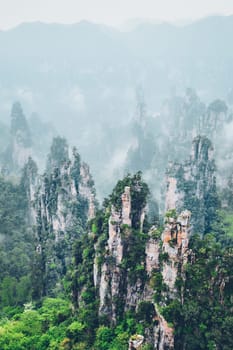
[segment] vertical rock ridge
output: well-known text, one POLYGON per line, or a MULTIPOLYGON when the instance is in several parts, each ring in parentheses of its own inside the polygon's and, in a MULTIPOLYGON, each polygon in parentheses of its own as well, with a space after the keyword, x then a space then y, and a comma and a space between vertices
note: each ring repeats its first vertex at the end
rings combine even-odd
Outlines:
POLYGON ((213 148, 209 139, 202 136, 197 136, 193 141, 192 151, 190 159, 182 164, 175 163, 171 163, 167 171, 167 191, 165 207, 167 211, 175 208, 179 212, 186 209, 192 210, 192 215, 191 224, 193 232, 198 232, 202 234, 209 229, 209 215, 208 210, 214 212, 218 205, 218 201, 216 191, 215 163, 213 157, 213 148))
POLYGON ((163 280, 169 289, 169 296, 175 296, 177 291, 175 284, 178 274, 178 267, 183 265, 185 263, 184 259, 186 253, 188 249, 189 240, 190 236, 190 224, 191 212, 185 209, 177 218, 174 211, 168 212, 167 214, 165 228, 162 235, 162 250, 163 254, 166 254, 166 258, 163 262, 162 268, 162 272, 163 280))
MULTIPOLYGON (((143 287, 144 283, 140 277, 130 272, 133 268, 132 264, 138 264, 138 269, 145 273, 144 255, 138 261, 131 261, 133 255, 134 243, 139 244, 138 240, 142 231, 145 213, 144 213, 146 204, 145 197, 147 196, 148 190, 141 181, 141 177, 138 173, 134 178, 127 177, 126 180, 118 183, 111 196, 109 207, 110 213, 108 223, 108 229, 105 250, 103 254, 103 264, 99 269, 101 276, 96 286, 99 291, 100 303, 99 314, 107 316, 111 323, 115 324, 118 318, 122 316, 122 313, 130 309, 135 309, 137 307, 138 301, 142 296, 143 287)), ((95 262, 95 281, 98 280, 97 266, 95 262)), ((95 249, 98 250, 98 243, 95 249)), ((143 246, 141 249, 143 253, 143 246)))
POLYGON ((2 173, 7 175, 12 174, 19 174, 22 169, 27 162, 29 157, 32 155, 32 142, 29 127, 26 118, 24 114, 20 102, 15 102, 12 107, 11 112, 11 129, 10 127, 11 138, 10 143, 6 149, 3 155, 2 173))
POLYGON ((42 176, 38 176, 31 159, 25 168, 25 173, 28 179, 26 186, 29 200, 31 204, 31 215, 35 229, 35 235, 36 253, 35 260, 40 262, 40 267, 45 280, 46 289, 41 294, 53 295, 63 288, 61 282, 71 264, 72 254, 72 247, 75 241, 86 233, 87 221, 93 217, 95 213, 95 194, 94 183, 90 174, 89 168, 86 164, 81 162, 78 152, 74 148, 71 158, 68 157, 68 147, 65 140, 58 137, 53 142, 48 160, 47 172, 42 176))

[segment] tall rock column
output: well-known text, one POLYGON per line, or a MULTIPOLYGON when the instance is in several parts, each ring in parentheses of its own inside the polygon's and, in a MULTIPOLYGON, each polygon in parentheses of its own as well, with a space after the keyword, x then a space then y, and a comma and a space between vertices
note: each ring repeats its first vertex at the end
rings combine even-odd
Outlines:
POLYGON ((32 153, 32 142, 29 127, 21 106, 19 102, 15 102, 12 107, 11 114, 11 130, 10 128, 11 136, 11 141, 3 155, 2 173, 9 174, 16 174, 18 175, 20 171, 27 162, 32 153))
POLYGON ((78 152, 74 149, 71 157, 69 157, 68 146, 65 139, 58 137, 54 139, 48 159, 47 173, 40 177, 36 191, 34 194, 33 210, 36 215, 35 235, 36 239, 36 254, 38 259, 41 260, 41 268, 45 283, 45 287, 42 294, 49 295, 54 295, 63 288, 61 282, 67 271, 72 261, 72 247, 75 241, 82 236, 87 233, 87 221, 93 217, 95 210, 95 193, 94 184, 87 165, 81 161, 78 152))
POLYGON ((190 224, 191 212, 185 209, 177 218, 175 212, 172 211, 167 213, 165 227, 164 231, 162 235, 162 253, 167 255, 162 264, 162 270, 163 282, 167 285, 168 289, 169 296, 175 296, 177 291, 176 288, 175 283, 178 276, 178 269, 182 267, 186 262, 188 246, 190 237, 190 224))
POLYGON ((215 164, 213 157, 213 148, 209 139, 198 135, 193 141, 192 151, 190 159, 182 164, 176 163, 171 163, 167 171, 167 185, 166 206, 165 204, 166 211, 173 209, 177 209, 177 212, 187 209, 192 211, 191 226, 193 232, 203 234, 210 229, 210 222, 215 214, 219 204, 216 191, 215 164))
POLYGON ((105 251, 100 252, 99 246, 103 240, 101 236, 96 245, 96 257, 94 267, 95 283, 100 300, 99 315, 107 317, 110 323, 116 324, 117 320, 122 317, 124 312, 130 309, 135 310, 139 302, 142 298, 146 276, 145 261, 145 241, 142 236, 142 231, 144 220, 144 214, 148 192, 148 188, 146 184, 142 182, 140 172, 132 177, 128 176, 124 180, 120 181, 114 189, 109 201, 108 206, 105 210, 109 213, 108 227, 105 251), (102 264, 97 268, 96 261, 101 255, 102 264))
POLYGON ((122 263, 124 251, 124 245, 122 237, 123 232, 128 235, 131 234, 130 228, 131 226, 131 220, 130 216, 131 212, 131 204, 130 187, 126 186, 121 197, 122 203, 120 211, 117 211, 113 204, 111 207, 111 214, 109 218, 109 232, 108 230, 109 237, 107 243, 107 250, 105 260, 101 270, 100 291, 99 293, 100 297, 100 306, 99 310, 100 314, 108 314, 111 318, 112 322, 115 324, 117 316, 117 304, 113 301, 119 298, 120 290, 123 286, 123 282, 125 278, 122 274, 122 270, 120 264, 122 263))

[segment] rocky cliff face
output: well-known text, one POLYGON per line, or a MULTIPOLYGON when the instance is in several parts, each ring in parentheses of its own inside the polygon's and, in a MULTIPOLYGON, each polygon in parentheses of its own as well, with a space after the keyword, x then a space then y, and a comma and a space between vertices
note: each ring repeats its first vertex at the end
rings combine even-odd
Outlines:
POLYGON ((140 172, 133 176, 128 176, 117 184, 109 198, 105 201, 104 209, 95 213, 95 196, 92 179, 87 165, 81 162, 79 154, 74 150, 72 156, 67 158, 66 142, 62 139, 54 141, 64 145, 64 157, 55 159, 56 152, 48 157, 52 165, 43 176, 38 175, 35 163, 30 158, 24 169, 25 179, 24 185, 31 208, 30 220, 34 225, 36 251, 33 266, 33 296, 37 299, 44 295, 55 295, 63 289, 62 280, 71 264, 72 248, 74 252, 72 294, 77 308, 95 306, 96 316, 100 323, 116 326, 122 321, 128 312, 145 328, 142 336, 133 335, 129 342, 129 348, 139 348, 143 344, 150 344, 157 350, 165 349, 170 350, 174 349, 174 329, 168 324, 161 311, 167 301, 180 296, 176 286, 176 278, 184 278, 184 266, 187 260, 190 231, 190 212, 186 210, 177 215, 175 210, 167 211, 165 227, 150 226, 146 214, 148 191, 147 185, 142 181, 140 172))
POLYGON ((131 349, 149 343, 157 350, 174 349, 174 330, 166 319, 164 311, 173 299, 183 300, 183 292, 177 281, 185 281, 185 267, 189 254, 189 241, 192 230, 198 227, 200 233, 207 231, 209 210, 215 210, 216 202, 215 179, 214 175, 215 167, 212 155, 213 150, 210 141, 203 137, 194 138, 192 154, 189 160, 183 164, 172 164, 168 172, 168 179, 165 221, 163 228, 149 223, 147 217, 147 199, 149 191, 147 186, 142 180, 140 172, 133 176, 129 175, 117 184, 109 198, 105 200, 103 209, 95 213, 95 196, 92 179, 87 165, 81 162, 79 154, 74 150, 71 158, 68 154, 68 147, 64 139, 56 139, 51 149, 47 171, 42 177, 38 175, 35 163, 30 159, 25 169, 27 195, 32 207, 30 218, 34 224, 36 240, 36 252, 34 262, 34 291, 37 298, 46 295, 54 295, 62 289, 62 280, 71 264, 72 247, 75 246, 72 293, 77 308, 94 304, 97 319, 100 324, 116 326, 123 320, 126 314, 131 314, 143 328, 143 337, 130 338, 129 345, 131 349), (193 209, 192 215, 188 209, 193 209), (35 288, 40 285, 43 289, 35 288), (82 242, 79 237, 85 238, 82 242))
POLYGON ((159 306, 165 307, 167 300, 182 298, 182 291, 178 291, 176 284, 177 279, 185 279, 184 267, 190 253, 189 249, 190 229, 190 221, 191 213, 187 210, 177 215, 175 210, 167 211, 164 228, 161 235, 157 228, 153 226, 149 233, 149 238, 146 244, 146 268, 148 280, 145 286, 143 294, 144 294, 143 300, 154 305, 154 318, 155 326, 146 328, 145 337, 146 341, 152 344, 154 349, 174 349, 174 330, 167 322, 159 310, 159 306))
POLYGON ((164 318, 159 312, 158 309, 156 312, 155 321, 157 321, 157 325, 153 327, 152 339, 151 337, 153 348, 157 350, 165 350, 163 349, 169 350, 173 350, 174 348, 174 331, 172 327, 168 325, 167 321, 164 318))
MULTIPOLYGON (((146 257, 146 270, 149 276, 151 274, 153 270, 158 270, 159 268, 159 262, 160 246, 158 241, 159 240, 151 237, 150 236, 146 243, 146 247, 145 251, 146 257)), ((153 231, 154 229, 156 233, 156 227, 153 227, 150 233, 148 234, 153 233, 153 231)))
MULTIPOLYGON (((169 162, 183 164, 189 157, 193 139, 197 137, 201 134, 210 139, 214 146, 216 163, 218 164, 217 173, 224 186, 224 178, 226 178, 226 165, 228 168, 228 175, 232 173, 231 163, 232 153, 232 145, 230 133, 227 141, 225 135, 229 127, 231 131, 231 125, 232 117, 224 101, 218 100, 213 101, 210 105, 205 105, 192 88, 187 90, 184 96, 174 96, 166 100, 160 113, 154 116, 148 115, 144 116, 144 124, 135 121, 135 125, 139 125, 134 130, 133 136, 137 141, 137 146, 133 149, 129 150, 125 169, 131 172, 142 170, 154 197, 160 202, 160 211, 165 212, 164 203, 164 194, 166 191, 166 185, 164 181, 166 169, 169 162)), ((195 216, 191 216, 193 221, 195 216)))
POLYGON ((104 219, 102 221, 108 220, 106 227, 104 236, 102 227, 100 231, 100 237, 95 245, 96 255, 94 270, 94 275, 95 285, 100 302, 99 311, 99 315, 106 317, 114 325, 126 310, 135 310, 139 299, 142 297, 142 293, 145 282, 145 273, 143 228, 145 217, 144 213, 146 204, 146 199, 148 192, 147 186, 142 182, 140 174, 136 174, 133 178, 128 177, 122 181, 119 181, 108 201, 107 206, 103 214, 104 219), (135 263, 137 266, 137 270, 134 274, 135 263))
POLYGON ((213 215, 218 205, 218 201, 216 192, 215 163, 213 157, 213 148, 209 138, 198 136, 193 140, 191 159, 181 164, 177 163, 171 163, 167 173, 167 188, 166 203, 165 205, 166 211, 176 208, 179 212, 185 209, 192 210, 192 216, 191 223, 193 232, 202 233, 208 231, 210 223, 211 215, 213 215))
POLYGON ((2 173, 7 175, 12 174, 18 174, 23 167, 26 163, 29 157, 32 153, 32 142, 29 127, 21 106, 19 102, 13 104, 11 112, 11 138, 10 143, 7 148, 2 157, 3 158, 2 165, 2 173))
MULTIPOLYGON (((132 234, 131 204, 131 190, 129 186, 125 186, 124 191, 121 196, 121 204, 120 209, 116 208, 112 203, 108 225, 108 238, 104 255, 104 262, 101 268, 99 283, 100 284, 95 286, 99 289, 100 304, 99 311, 99 315, 106 315, 115 324, 120 312, 131 308, 135 308, 138 302, 138 298, 142 291, 143 283, 139 277, 132 283, 126 269, 127 261, 126 262, 127 256, 133 248, 130 243, 133 233, 132 234)), ((137 213, 140 220, 140 227, 143 227, 143 218, 142 213, 144 208, 142 208, 141 212, 137 213)), ((140 264, 140 261, 136 262, 140 264)))
POLYGON ((22 185, 25 191, 27 197, 28 209, 28 223, 31 227, 36 225, 36 219, 37 215, 35 207, 35 202, 38 189, 40 185, 40 177, 38 173, 38 170, 37 165, 34 160, 30 157, 29 157, 27 162, 23 168, 21 180, 22 185))
POLYGON ((147 191, 143 188, 141 180, 133 178, 129 181, 122 182, 115 189, 105 210, 105 217, 102 222, 108 218, 105 240, 103 246, 103 238, 101 234, 95 245, 94 282, 99 301, 99 316, 108 320, 109 324, 116 325, 127 311, 135 313, 135 317, 144 322, 143 317, 150 318, 150 325, 146 325, 144 336, 134 335, 129 341, 129 349, 139 349, 142 344, 149 343, 156 349, 174 349, 173 331, 159 311, 157 303, 164 303, 167 297, 172 298, 176 294, 175 282, 181 271, 187 254, 190 231, 190 212, 186 211, 175 218, 170 217, 162 233, 155 225, 147 233, 142 220, 146 220, 145 211, 147 191), (140 211, 135 213, 135 202, 140 211), (166 286, 166 293, 162 286, 166 286), (118 192, 119 198, 115 197, 118 192))
POLYGON ((51 148, 52 152, 49 156, 50 164, 51 165, 43 176, 37 174, 35 163, 30 159, 24 169, 26 181, 25 186, 30 204, 30 214, 31 222, 34 226, 36 241, 36 254, 35 259, 40 261, 39 265, 43 276, 44 283, 44 287, 40 294, 52 295, 57 291, 62 289, 61 280, 66 273, 72 257, 72 246, 75 240, 81 236, 86 232, 86 226, 88 219, 91 219, 95 213, 95 193, 94 184, 87 165, 81 161, 80 157, 75 148, 70 159, 68 156, 68 149, 63 138, 56 138, 51 148), (59 143, 64 147, 63 153, 57 152, 66 156, 56 159, 53 146, 59 143))
MULTIPOLYGON (((184 211, 177 217, 174 211, 167 212, 165 228, 162 234, 162 252, 165 256, 161 267, 163 279, 163 281, 168 288, 168 293, 170 298, 175 297, 177 292, 175 284, 179 273, 181 273, 184 265, 187 260, 188 247, 190 235, 190 225, 191 211, 184 211)), ((181 275, 178 277, 182 277, 181 275)))

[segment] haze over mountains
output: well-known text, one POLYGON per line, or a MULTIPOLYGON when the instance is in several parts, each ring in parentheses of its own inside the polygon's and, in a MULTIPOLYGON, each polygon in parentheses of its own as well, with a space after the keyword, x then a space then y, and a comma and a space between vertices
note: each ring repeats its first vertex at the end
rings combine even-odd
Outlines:
POLYGON ((79 118, 83 112, 94 119, 99 119, 99 113, 106 121, 110 106, 112 112, 120 118, 124 119, 129 107, 125 107, 129 101, 133 102, 135 86, 142 82, 147 92, 148 105, 157 106, 163 97, 168 95, 172 86, 181 91, 190 85, 200 91, 205 98, 226 97, 231 85, 229 77, 231 58, 233 54, 233 48, 227 41, 223 40, 229 36, 233 29, 233 16, 225 17, 217 16, 203 19, 197 22, 181 27, 175 26, 167 23, 155 24, 149 23, 140 25, 130 32, 121 32, 109 27, 84 21, 73 25, 34 23, 23 24, 11 30, 0 32, 1 92, 1 103, 4 98, 4 91, 8 98, 16 96, 29 100, 38 113, 47 114, 53 112, 48 118, 53 119, 57 111, 73 114, 75 108, 79 118), (48 100, 43 101, 43 97, 50 91, 53 97, 48 100), (73 101, 65 100, 73 90, 73 101), (74 88, 80 91, 74 94, 74 88), (93 116, 91 108, 95 111, 93 116))
MULTIPOLYGON (((233 17, 215 16, 181 26, 165 23, 140 22, 127 32, 83 21, 72 25, 33 23, 23 24, 11 30, 0 32, 0 267, 0 349, 5 350, 212 350, 233 350, 233 272, 233 92, 232 65, 233 51, 230 41, 233 31, 233 17)), ((177 0, 169 8, 179 7, 177 0)), ((148 9, 143 1, 143 8, 148 9)))
POLYGON ((38 22, 22 24, 10 30, 0 32, 0 120, 7 124, 12 103, 16 100, 20 101, 27 116, 36 111, 44 121, 51 121, 59 134, 66 136, 72 144, 76 144, 81 152, 94 169, 99 169, 96 163, 102 159, 108 160, 124 139, 127 149, 128 124, 135 114, 136 102, 135 92, 139 86, 143 86, 148 113, 154 115, 159 112, 164 99, 171 95, 182 95, 187 87, 194 88, 203 101, 208 103, 217 98, 222 98, 230 104, 233 102, 232 66, 233 48, 228 39, 233 31, 233 16, 212 16, 181 27, 167 23, 141 23, 131 31, 123 32, 107 26, 83 21, 74 25, 48 24, 38 22))

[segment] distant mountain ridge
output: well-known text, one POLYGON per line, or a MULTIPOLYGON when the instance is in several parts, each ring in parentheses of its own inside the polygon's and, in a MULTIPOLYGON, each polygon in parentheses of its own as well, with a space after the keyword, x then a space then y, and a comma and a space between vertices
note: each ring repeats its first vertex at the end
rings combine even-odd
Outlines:
POLYGON ((233 49, 229 39, 233 33, 233 16, 213 16, 182 26, 166 23, 142 23, 132 30, 125 32, 106 26, 85 21, 69 25, 62 24, 24 23, 10 30, 0 32, 0 121, 7 123, 10 107, 14 101, 20 101, 27 116, 36 111, 42 119, 52 122, 58 132, 69 139, 70 143, 75 144, 98 175, 102 170, 102 163, 98 156, 101 154, 106 163, 117 158, 116 149, 121 149, 122 144, 130 144, 128 126, 135 111, 135 91, 140 85, 144 89, 148 110, 151 115, 156 115, 165 99, 172 95, 181 96, 187 87, 192 87, 206 104, 218 98, 226 101, 230 107, 233 103, 232 65, 233 49))
MULTIPOLYGON (((110 42, 104 42, 107 38, 115 41, 111 44, 117 47, 121 42, 121 45, 128 45, 128 51, 138 49, 134 43, 130 45, 130 41, 136 36, 139 42, 143 36, 145 47, 148 42, 144 36, 145 34, 150 35, 150 38, 154 36, 154 40, 161 36, 161 39, 171 39, 176 38, 182 44, 187 44, 186 40, 192 38, 199 39, 199 43, 204 42, 209 35, 210 43, 214 39, 219 45, 219 39, 225 35, 229 35, 233 28, 233 15, 229 16, 214 16, 208 17, 180 26, 167 22, 140 22, 130 31, 126 32, 120 31, 115 28, 106 25, 98 24, 87 21, 82 21, 72 24, 47 23, 39 22, 33 22, 23 23, 11 29, 0 32, 0 48, 3 53, 6 48, 4 45, 8 39, 8 49, 13 48, 14 40, 18 39, 22 40, 20 44, 31 44, 34 42, 38 48, 55 39, 54 46, 49 47, 52 52, 56 47, 55 45, 58 41, 62 49, 62 44, 67 46, 67 42, 62 42, 62 39, 74 39, 76 36, 76 44, 81 45, 86 35, 93 45, 96 39, 103 40, 102 45, 110 42), (35 39, 43 39, 41 42, 35 41, 35 39)), ((161 41, 155 42, 153 44, 161 45, 161 41)), ((77 47, 73 47, 73 52, 77 51, 77 47)), ((169 42, 165 42, 165 47, 168 47, 169 42)), ((226 46, 226 49, 231 49, 230 46, 226 46)), ((173 45, 170 50, 175 48, 173 45)), ((218 54, 217 50, 214 54, 218 54)), ((109 48, 105 47, 106 51, 109 48)))

